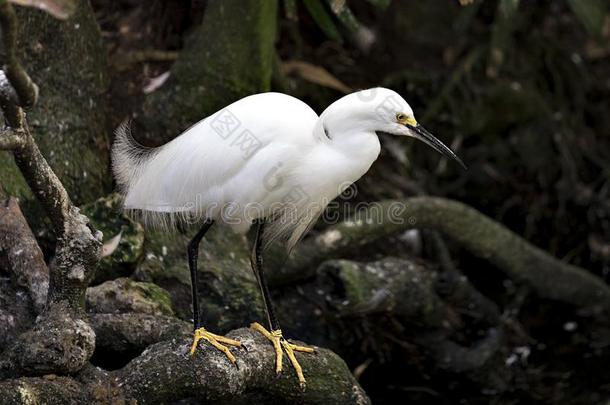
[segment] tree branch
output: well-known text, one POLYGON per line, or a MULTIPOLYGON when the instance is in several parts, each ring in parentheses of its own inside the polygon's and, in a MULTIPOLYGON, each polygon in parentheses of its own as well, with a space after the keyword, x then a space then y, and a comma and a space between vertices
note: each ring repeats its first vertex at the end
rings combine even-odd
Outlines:
POLYGON ((79 213, 79 209, 73 205, 65 189, 40 152, 24 121, 25 126, 21 128, 25 137, 25 144, 14 152, 15 160, 29 186, 45 208, 51 219, 57 238, 55 264, 50 272, 47 300, 47 309, 35 327, 18 338, 16 342, 3 353, 4 360, 0 366, 0 374, 11 376, 23 374, 38 374, 60 372, 75 372, 86 363, 93 353, 95 336, 89 325, 80 319, 84 316, 85 291, 93 275, 101 254, 101 233, 90 227, 88 218, 79 213), (61 343, 51 344, 49 340, 49 331, 54 331, 62 336, 61 343))
POLYGON ((25 142, 22 147, 14 151, 15 161, 31 189, 47 211, 58 239, 56 250, 56 265, 51 273, 49 294, 48 298, 50 302, 66 300, 69 308, 79 313, 84 312, 84 303, 85 291, 90 281, 101 254, 101 233, 93 230, 89 223, 88 218, 81 214, 78 208, 73 205, 64 187, 42 155, 29 131, 26 123, 24 128, 25 142))
MULTIPOLYGON (((79 315, 84 313, 85 292, 101 253, 101 234, 90 227, 88 219, 72 204, 67 192, 41 153, 30 131, 21 108, 4 98, 3 111, 12 129, 6 129, 0 136, 0 142, 6 136, 6 146, 19 146, 13 150, 15 161, 31 189, 47 211, 58 239, 56 251, 56 268, 51 272, 48 298, 49 302, 67 301, 67 307, 79 315)), ((22 104, 32 104, 36 101, 33 92, 36 88, 22 68, 15 55, 17 22, 13 7, 4 0, 0 0, 0 20, 4 42, 4 51, 9 69, 6 73, 9 81, 1 83, 4 87, 3 93, 10 93, 5 86, 13 86, 22 104)))
POLYGON ((4 0, 0 0, 0 22, 4 44, 5 70, 7 80, 0 80, 1 108, 11 128, 0 134, 0 143, 12 147, 16 163, 29 186, 46 210, 51 220, 57 239, 54 265, 50 273, 46 308, 34 327, 20 336, 2 354, 0 365, 0 376, 35 375, 51 373, 73 373, 81 369, 91 357, 95 343, 95 336, 90 326, 83 319, 84 315, 85 292, 101 256, 101 233, 90 227, 88 219, 73 205, 65 189, 41 153, 28 127, 21 105, 33 105, 36 101, 37 89, 21 66, 15 54, 17 26, 16 17, 11 5, 4 0), (14 92, 18 97, 11 97, 14 92))
POLYGON ((3 48, 3 59, 5 62, 3 69, 7 77, 15 91, 17 96, 19 106, 24 107, 30 107, 36 104, 38 96, 38 88, 23 68, 16 55, 17 31, 17 18, 14 10, 7 0, 0 0, 0 25, 2 26, 3 48))

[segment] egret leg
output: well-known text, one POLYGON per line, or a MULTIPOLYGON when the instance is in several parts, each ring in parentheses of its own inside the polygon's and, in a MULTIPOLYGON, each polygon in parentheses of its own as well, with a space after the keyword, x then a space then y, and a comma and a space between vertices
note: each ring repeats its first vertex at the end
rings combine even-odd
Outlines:
POLYGON ((190 352, 193 356, 200 340, 205 340, 217 349, 224 353, 231 363, 236 364, 236 359, 229 349, 226 345, 241 347, 241 342, 226 337, 214 334, 208 331, 200 325, 200 311, 197 288, 198 284, 198 279, 197 266, 199 245, 204 236, 213 224, 213 220, 206 219, 201 228, 189 243, 187 249, 189 270, 190 268, 192 294, 194 333, 193 341, 190 352))
POLYGON ((282 372, 283 358, 283 351, 285 351, 287 356, 297 375, 301 388, 304 388, 306 381, 303 374, 302 368, 296 358, 294 352, 300 352, 313 353, 314 349, 293 344, 287 341, 283 336, 281 329, 270 294, 263 267, 262 246, 262 236, 265 224, 265 220, 259 220, 257 224, 256 233, 251 255, 251 265, 262 293, 269 326, 269 331, 260 324, 256 322, 251 324, 251 328, 259 332, 273 343, 276 355, 276 374, 282 372))

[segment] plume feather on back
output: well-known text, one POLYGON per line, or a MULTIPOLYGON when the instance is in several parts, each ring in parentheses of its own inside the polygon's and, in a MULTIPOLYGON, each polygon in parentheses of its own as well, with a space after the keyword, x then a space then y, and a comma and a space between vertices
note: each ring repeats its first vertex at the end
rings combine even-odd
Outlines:
POLYGON ((131 131, 131 120, 127 119, 121 123, 115 131, 115 140, 112 149, 111 157, 112 169, 117 182, 123 192, 127 192, 130 183, 134 179, 138 177, 139 173, 145 165, 155 154, 155 150, 144 146, 138 143, 133 137, 131 131))

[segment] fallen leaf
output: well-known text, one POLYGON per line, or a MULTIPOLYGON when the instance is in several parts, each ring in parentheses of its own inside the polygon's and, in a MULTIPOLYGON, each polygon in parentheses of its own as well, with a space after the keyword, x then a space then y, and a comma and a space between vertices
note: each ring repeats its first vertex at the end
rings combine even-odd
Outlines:
POLYGON ((101 257, 103 258, 111 255, 117 248, 121 240, 122 236, 122 232, 121 230, 118 234, 111 239, 105 243, 103 244, 102 249, 101 257))
POLYGON ((8 2, 21 6, 37 8, 45 11, 50 14, 55 18, 64 20, 70 17, 76 9, 76 0, 10 0, 8 2))
POLYGON ((289 60, 281 63, 281 67, 282 73, 286 75, 295 74, 307 81, 329 88, 339 91, 346 94, 350 93, 354 90, 346 85, 322 67, 314 65, 305 61, 289 60))
POLYGON ((150 79, 148 83, 143 89, 144 94, 148 94, 153 92, 163 85, 170 75, 170 71, 167 71, 154 78, 150 79))

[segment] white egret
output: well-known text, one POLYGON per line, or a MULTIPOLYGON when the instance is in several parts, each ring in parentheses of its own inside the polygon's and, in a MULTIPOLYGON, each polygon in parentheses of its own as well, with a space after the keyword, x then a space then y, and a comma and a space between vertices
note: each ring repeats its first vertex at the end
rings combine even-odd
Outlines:
POLYGON ((194 325, 195 331, 191 353, 195 352, 199 340, 203 339, 225 353, 229 360, 235 364, 235 358, 227 346, 239 346, 240 342, 210 333, 200 325, 197 289, 197 259, 199 243, 213 223, 217 222, 243 234, 255 223, 256 233, 251 259, 251 264, 263 296, 269 329, 257 323, 251 325, 272 341, 276 352, 276 372, 282 370, 282 349, 286 352, 302 386, 306 381, 293 351, 313 352, 310 348, 293 345, 284 339, 270 296, 263 269, 262 252, 271 240, 283 240, 289 251, 316 220, 329 202, 341 193, 342 189, 364 175, 379 155, 380 147, 377 131, 421 140, 465 167, 461 160, 446 146, 418 124, 408 103, 396 92, 381 87, 350 94, 334 102, 319 116, 305 103, 291 96, 279 93, 262 93, 243 98, 199 122, 162 147, 146 150, 133 141, 125 124, 119 128, 113 150, 113 171, 125 195, 124 208, 141 214, 145 222, 170 227, 182 222, 203 224, 188 246, 188 262, 191 274, 194 325))

